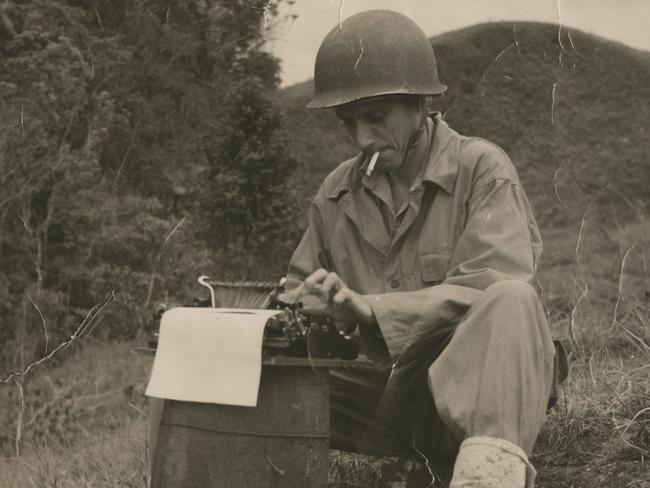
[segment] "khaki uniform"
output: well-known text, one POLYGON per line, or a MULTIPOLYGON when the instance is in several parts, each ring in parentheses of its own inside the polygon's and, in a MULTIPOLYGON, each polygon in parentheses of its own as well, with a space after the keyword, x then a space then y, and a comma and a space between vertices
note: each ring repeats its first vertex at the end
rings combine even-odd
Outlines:
POLYGON ((535 267, 542 250, 541 236, 513 165, 502 150, 485 140, 460 136, 436 114, 426 121, 429 147, 423 166, 401 208, 394 208, 388 181, 378 171, 367 177, 363 154, 344 162, 325 179, 309 210, 309 227, 290 261, 288 289, 320 267, 319 252, 329 251, 335 271, 351 289, 369 298, 378 326, 359 328, 364 352, 379 365, 386 368, 384 372, 335 374, 332 385, 332 433, 334 446, 396 453, 412 447, 415 438, 435 457, 453 459, 462 440, 475 435, 507 439, 530 453, 543 420, 552 381, 554 349, 543 309, 533 288, 535 267), (374 424, 373 435, 365 435, 374 424))

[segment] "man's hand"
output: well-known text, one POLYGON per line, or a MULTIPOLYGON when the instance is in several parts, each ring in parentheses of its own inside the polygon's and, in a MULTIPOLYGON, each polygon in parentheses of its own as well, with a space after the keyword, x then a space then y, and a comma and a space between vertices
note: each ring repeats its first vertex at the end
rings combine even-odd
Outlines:
MULTIPOLYGON (((327 271, 322 268, 316 271, 306 278, 302 286, 301 295, 306 298, 310 296, 317 297, 325 304, 324 308, 314 307, 315 311, 326 313, 336 321, 365 324, 371 324, 375 322, 375 317, 369 302, 366 297, 351 290, 336 273, 327 271)), ((312 309, 308 300, 303 300, 304 309, 307 313, 312 309)))

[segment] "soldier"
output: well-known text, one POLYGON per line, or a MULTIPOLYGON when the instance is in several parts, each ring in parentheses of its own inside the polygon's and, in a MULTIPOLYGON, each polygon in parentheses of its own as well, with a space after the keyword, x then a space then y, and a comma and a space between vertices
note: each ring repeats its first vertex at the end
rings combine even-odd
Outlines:
POLYGON ((429 113, 430 101, 447 89, 439 80, 432 46, 420 28, 410 19, 393 11, 373 10, 354 15, 332 30, 322 42, 315 61, 315 93, 308 109, 334 108, 360 153, 339 165, 324 181, 310 207, 308 228, 290 262, 287 289, 293 297, 321 299, 334 319, 357 324, 363 350, 380 368, 375 372, 336 373, 331 382, 331 446, 342 449, 400 456, 400 461, 385 473, 385 486, 432 486, 432 476, 443 487, 451 480, 452 488, 532 488, 535 472, 528 459, 543 421, 552 382, 554 350, 545 314, 532 285, 542 246, 539 231, 513 165, 503 150, 485 140, 460 135, 448 126, 438 113, 429 113))

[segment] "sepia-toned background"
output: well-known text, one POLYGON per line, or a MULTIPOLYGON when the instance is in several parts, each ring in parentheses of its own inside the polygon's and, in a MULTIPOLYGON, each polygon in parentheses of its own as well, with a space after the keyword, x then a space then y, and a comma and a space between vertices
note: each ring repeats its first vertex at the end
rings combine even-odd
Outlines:
MULTIPOLYGON (((279 280, 305 226, 306 209, 324 176, 355 152, 332 113, 304 110, 312 92, 311 67, 320 41, 340 20, 367 8, 391 8, 409 15, 431 36, 441 79, 450 89, 434 103, 452 129, 498 143, 514 161, 541 228, 545 246, 538 277, 554 333, 571 348, 572 370, 558 405, 550 414, 534 455, 539 487, 650 487, 650 270, 650 163, 648 153, 650 138, 650 4, 644 0, 454 1, 379 1, 135 0, 0 0, 0 343, 0 487, 146 486, 145 428, 148 408, 143 394, 152 359, 136 352, 160 307, 183 305, 203 294, 195 279, 202 274, 229 280, 279 280)), ((380 460, 331 452, 330 486, 376 486, 380 460)))

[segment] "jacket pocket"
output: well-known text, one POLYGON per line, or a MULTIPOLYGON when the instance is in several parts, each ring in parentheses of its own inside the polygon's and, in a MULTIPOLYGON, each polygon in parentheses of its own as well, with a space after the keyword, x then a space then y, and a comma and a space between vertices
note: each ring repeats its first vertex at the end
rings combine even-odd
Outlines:
POLYGON ((422 277, 422 281, 428 284, 432 284, 438 283, 444 280, 446 276, 451 256, 451 249, 441 249, 430 253, 420 255, 419 258, 420 266, 422 277))

